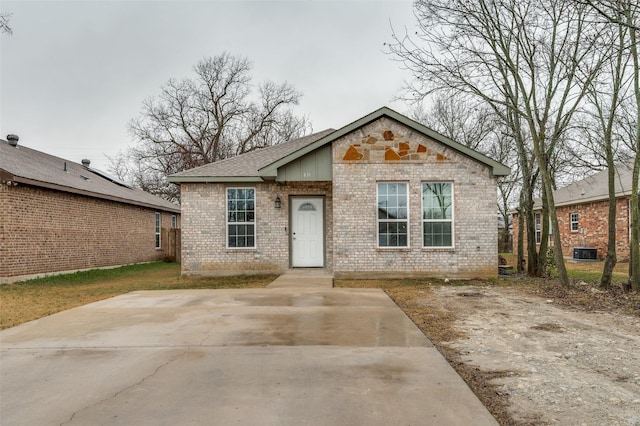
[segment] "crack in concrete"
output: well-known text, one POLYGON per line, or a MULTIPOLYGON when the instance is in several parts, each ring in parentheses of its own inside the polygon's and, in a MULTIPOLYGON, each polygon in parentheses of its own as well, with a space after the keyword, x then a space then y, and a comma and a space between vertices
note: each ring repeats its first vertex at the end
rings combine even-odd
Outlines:
POLYGON ((211 335, 211 331, 216 327, 215 324, 205 330, 205 337, 201 339, 201 340, 197 346, 203 347, 205 341, 209 339, 211 335))
POLYGON ((157 374, 160 370, 184 355, 190 350, 188 348, 182 352, 174 356, 162 364, 157 367, 154 371, 147 375, 137 382, 130 385, 118 391, 112 395, 94 403, 88 405, 79 410, 73 412, 69 419, 61 423, 60 422, 60 426, 71 424, 71 423, 77 414, 87 410, 92 407, 96 406, 105 402, 112 399, 117 398, 121 394, 125 392, 141 385, 148 379, 152 377, 157 374))

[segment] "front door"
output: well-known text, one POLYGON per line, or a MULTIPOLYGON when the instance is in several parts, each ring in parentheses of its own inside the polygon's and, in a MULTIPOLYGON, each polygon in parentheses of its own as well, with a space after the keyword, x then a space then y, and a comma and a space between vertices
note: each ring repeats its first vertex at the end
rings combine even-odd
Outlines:
POLYGON ((324 236, 323 203, 324 199, 321 197, 292 197, 291 202, 291 228, 292 252, 291 259, 292 267, 324 267, 324 236))

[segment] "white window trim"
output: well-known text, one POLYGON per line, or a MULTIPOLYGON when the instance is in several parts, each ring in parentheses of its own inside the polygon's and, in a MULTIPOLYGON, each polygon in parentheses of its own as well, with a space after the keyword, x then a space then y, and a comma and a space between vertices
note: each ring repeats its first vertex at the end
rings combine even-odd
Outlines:
POLYGON ((536 245, 540 245, 541 244, 542 232, 542 213, 540 212, 534 212, 534 236, 536 245))
POLYGON ((172 215, 171 218, 171 225, 173 229, 176 229, 177 227, 177 217, 176 215, 172 215))
POLYGON ((455 249, 455 186, 453 181, 422 181, 420 187, 421 211, 421 229, 422 248, 432 250, 455 249), (424 209, 423 186, 425 184, 430 184, 433 183, 446 183, 451 185, 451 219, 424 219, 424 209), (424 222, 440 222, 442 223, 451 222, 451 246, 426 246, 424 243, 424 222))
POLYGON ((155 223, 154 227, 155 231, 154 238, 155 249, 161 249, 162 247, 161 235, 162 223, 162 215, 160 212, 156 212, 155 215, 155 223))
POLYGON ((579 213, 575 212, 571 212, 570 215, 570 232, 576 233, 580 231, 579 226, 579 213), (577 219, 574 221, 573 218, 574 214, 575 215, 577 219), (576 226, 576 229, 574 229, 573 225, 575 222, 576 226))
POLYGON ((410 200, 409 181, 376 181, 376 195, 375 206, 376 228, 375 234, 376 238, 376 248, 383 250, 405 250, 411 248, 410 233, 410 200), (407 226, 407 244, 404 246, 380 246, 379 226, 381 219, 379 219, 378 205, 379 197, 379 184, 390 184, 389 183, 406 184, 407 213, 407 218, 402 220, 399 219, 393 220, 386 219, 381 221, 388 222, 394 222, 398 223, 402 222, 406 222, 407 226))
POLYGON ((255 187, 237 187, 225 187, 225 204, 224 208, 225 216, 225 243, 226 249, 231 250, 256 250, 258 245, 257 238, 257 192, 255 187), (254 222, 229 222, 228 198, 229 190, 233 189, 250 189, 254 191, 254 222), (254 247, 233 247, 229 246, 229 223, 238 224, 250 224, 254 226, 254 247))

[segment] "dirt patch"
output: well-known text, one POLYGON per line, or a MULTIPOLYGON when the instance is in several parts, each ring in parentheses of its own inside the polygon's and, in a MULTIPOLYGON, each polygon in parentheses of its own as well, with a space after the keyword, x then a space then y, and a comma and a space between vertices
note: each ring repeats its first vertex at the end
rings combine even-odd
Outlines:
MULTIPOLYGON (((620 289, 600 293, 587 285, 576 285, 564 290, 551 283, 488 284, 480 281, 472 285, 442 286, 438 283, 400 282, 379 282, 372 284, 384 289, 435 345, 502 425, 640 425, 640 296, 636 293, 626 294, 620 289)), ((372 286, 370 282, 359 286, 372 286)))

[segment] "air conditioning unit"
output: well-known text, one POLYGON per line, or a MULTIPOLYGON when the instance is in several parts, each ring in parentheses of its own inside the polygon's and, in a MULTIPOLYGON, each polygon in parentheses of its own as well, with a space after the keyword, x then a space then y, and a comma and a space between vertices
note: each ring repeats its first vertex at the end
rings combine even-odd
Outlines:
POLYGON ((589 247, 575 247, 573 250, 573 259, 578 260, 597 260, 597 248, 589 247))

